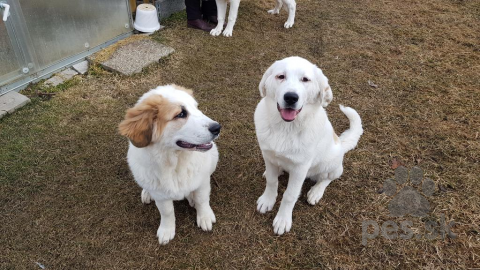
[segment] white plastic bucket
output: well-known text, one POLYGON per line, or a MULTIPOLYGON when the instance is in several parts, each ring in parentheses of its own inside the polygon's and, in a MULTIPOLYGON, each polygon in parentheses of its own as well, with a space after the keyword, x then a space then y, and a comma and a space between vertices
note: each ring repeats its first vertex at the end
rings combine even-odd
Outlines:
POLYGON ((158 21, 157 12, 156 7, 150 4, 142 4, 137 7, 136 12, 136 18, 134 24, 134 28, 139 31, 149 33, 153 32, 160 29, 160 25, 158 21))

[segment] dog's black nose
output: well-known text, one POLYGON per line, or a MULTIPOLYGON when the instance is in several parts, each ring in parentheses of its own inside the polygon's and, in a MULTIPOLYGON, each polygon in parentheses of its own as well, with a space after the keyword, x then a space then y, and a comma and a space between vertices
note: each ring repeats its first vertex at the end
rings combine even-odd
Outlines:
POLYGON ((285 101, 288 105, 292 105, 296 103, 297 102, 299 98, 298 94, 297 94, 293 92, 288 92, 284 95, 284 99, 285 101))
POLYGON ((217 135, 219 134, 221 129, 221 125, 217 123, 215 123, 211 124, 208 128, 208 129, 213 135, 217 135))

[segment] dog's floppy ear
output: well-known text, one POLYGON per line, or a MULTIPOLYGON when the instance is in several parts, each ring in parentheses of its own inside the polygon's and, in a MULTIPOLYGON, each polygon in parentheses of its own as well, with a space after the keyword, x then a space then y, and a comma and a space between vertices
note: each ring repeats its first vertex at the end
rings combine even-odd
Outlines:
POLYGON ((330 85, 328 84, 328 80, 321 70, 321 69, 315 66, 315 80, 317 84, 318 90, 319 92, 317 98, 323 107, 327 107, 329 104, 333 99, 333 94, 330 85))
POLYGON ((275 64, 275 63, 271 65, 263 75, 263 76, 259 85, 259 88, 260 94, 262 98, 266 96, 267 89, 266 88, 266 82, 268 78, 272 75, 273 71, 273 67, 275 64))
POLYGON ((129 139, 133 145, 139 148, 145 147, 149 145, 152 139, 154 122, 157 118, 158 112, 158 105, 162 103, 163 97, 156 95, 148 98, 143 101, 132 108, 128 109, 126 112, 125 118, 119 125, 119 133, 129 139))
POLYGON ((325 109, 330 103, 333 99, 333 94, 330 86, 327 86, 324 90, 323 89, 324 93, 322 104, 322 105, 325 109))

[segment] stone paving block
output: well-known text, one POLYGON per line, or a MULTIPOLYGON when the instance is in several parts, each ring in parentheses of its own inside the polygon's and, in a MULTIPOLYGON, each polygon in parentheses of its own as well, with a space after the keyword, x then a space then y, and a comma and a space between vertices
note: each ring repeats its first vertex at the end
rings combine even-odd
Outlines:
POLYGON ((72 78, 76 75, 78 75, 78 72, 75 70, 71 68, 68 68, 57 74, 57 76, 59 76, 65 79, 66 80, 68 80, 72 78))
POLYGON ((52 77, 44 82, 44 85, 53 87, 63 83, 67 80, 68 80, 79 74, 77 71, 72 68, 68 68, 68 69, 62 71, 56 74, 52 77))
POLYGON ((88 61, 85 60, 72 66, 73 69, 75 70, 79 73, 83 75, 84 74, 88 71, 89 65, 88 66, 88 61))
POLYGON ((63 83, 66 80, 59 76, 54 76, 50 78, 43 83, 47 86, 56 86, 63 83))
POLYGON ((11 114, 12 113, 16 110, 24 106, 31 101, 30 100, 29 98, 16 92, 13 91, 1 96, 0 97, 0 118, 1 118, 7 114, 11 114))
POLYGON ((104 68, 126 75, 130 75, 141 72, 143 68, 153 63, 157 62, 162 58, 169 55, 174 52, 173 48, 161 44, 155 41, 148 39, 143 39, 123 45, 117 49, 108 60, 100 63, 104 68))

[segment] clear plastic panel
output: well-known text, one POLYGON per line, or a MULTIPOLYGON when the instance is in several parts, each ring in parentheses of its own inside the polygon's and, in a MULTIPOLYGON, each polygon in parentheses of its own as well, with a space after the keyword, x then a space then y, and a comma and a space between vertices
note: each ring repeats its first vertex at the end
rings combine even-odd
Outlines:
POLYGON ((14 72, 20 69, 20 66, 17 60, 14 49, 9 36, 4 22, 0 20, 0 78, 6 77, 10 73, 14 72))
POLYGON ((131 30, 129 24, 128 8, 126 0, 76 0, 72 1, 58 0, 19 0, 28 33, 38 62, 35 68, 37 70, 42 69, 73 55, 78 54, 103 43, 131 30))

